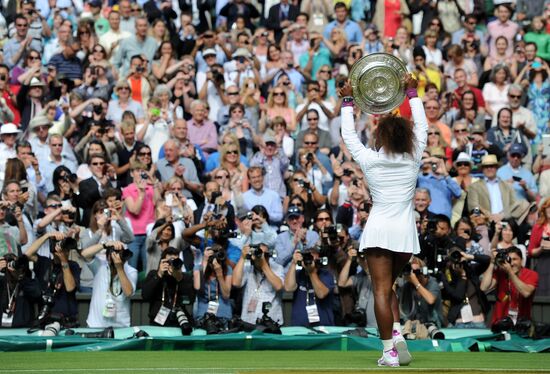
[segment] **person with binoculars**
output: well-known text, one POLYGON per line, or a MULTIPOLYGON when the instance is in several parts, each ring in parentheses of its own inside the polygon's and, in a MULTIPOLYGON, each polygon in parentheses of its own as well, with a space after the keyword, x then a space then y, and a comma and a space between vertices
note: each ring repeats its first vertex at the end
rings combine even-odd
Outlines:
POLYGON ((183 271, 183 262, 180 258, 180 251, 173 247, 168 247, 161 254, 158 269, 153 269, 149 271, 142 285, 142 298, 150 303, 149 312, 149 316, 150 324, 160 326, 182 327, 182 333, 186 333, 188 330, 184 330, 184 325, 188 329, 189 317, 189 312, 186 308, 186 305, 191 305, 195 298, 195 291, 193 284, 191 272, 183 271))
POLYGON ((117 241, 110 241, 102 244, 100 243, 84 249, 80 254, 88 261, 88 265, 94 274, 93 289, 89 312, 87 319, 87 325, 92 328, 119 327, 127 327, 131 326, 130 313, 130 300, 136 289, 138 271, 127 262, 133 254, 130 250, 126 249, 124 243, 117 241), (105 254, 99 253, 105 250, 105 254))
POLYGON ((264 302, 270 302, 272 306, 268 314, 272 319, 280 324, 283 323, 282 303, 281 292, 283 288, 284 270, 282 266, 272 260, 272 253, 265 243, 247 245, 243 247, 242 254, 233 271, 232 286, 239 288, 244 288, 241 318, 244 321, 250 323, 256 323, 257 319, 262 317, 262 306, 264 302))
POLYGON ((538 273, 522 266, 522 251, 516 247, 510 247, 505 250, 498 250, 495 248, 492 253, 492 260, 484 273, 480 286, 481 290, 487 293, 496 289, 496 300, 491 322, 491 326, 493 326, 504 318, 510 318, 514 324, 521 318, 531 319, 531 312, 534 295, 538 285, 539 277, 538 273))

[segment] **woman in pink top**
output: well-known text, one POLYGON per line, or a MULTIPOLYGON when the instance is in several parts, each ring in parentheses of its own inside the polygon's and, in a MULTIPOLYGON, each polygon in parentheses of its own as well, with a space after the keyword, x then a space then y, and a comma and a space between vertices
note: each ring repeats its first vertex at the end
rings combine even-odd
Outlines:
POLYGON ((147 263, 147 255, 145 243, 146 239, 146 226, 155 221, 155 202, 159 200, 161 196, 160 183, 157 179, 153 180, 146 172, 146 166, 138 162, 132 162, 130 166, 130 172, 133 182, 123 189, 122 196, 126 206, 126 215, 129 219, 134 233, 135 240, 127 246, 132 251, 133 255, 129 262, 131 266, 137 269, 138 263, 138 259, 141 258, 142 268, 144 269, 147 263))

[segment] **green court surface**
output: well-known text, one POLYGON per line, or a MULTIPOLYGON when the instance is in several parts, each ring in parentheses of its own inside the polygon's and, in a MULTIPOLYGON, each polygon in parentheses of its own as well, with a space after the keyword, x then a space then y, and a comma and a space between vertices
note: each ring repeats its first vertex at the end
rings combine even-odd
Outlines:
POLYGON ((212 351, 208 352, 176 351, 141 352, 137 351, 113 351, 111 352, 22 352, 1 354, 0 374, 7 373, 60 373, 64 374, 83 373, 134 373, 138 374, 159 373, 211 373, 216 374, 229 373, 295 373, 299 374, 314 373, 363 373, 377 371, 388 373, 406 372, 427 373, 453 372, 467 374, 476 373, 550 373, 550 354, 543 353, 455 352, 422 352, 414 353, 414 361, 410 366, 393 369, 376 367, 376 362, 380 352, 288 351, 212 351))

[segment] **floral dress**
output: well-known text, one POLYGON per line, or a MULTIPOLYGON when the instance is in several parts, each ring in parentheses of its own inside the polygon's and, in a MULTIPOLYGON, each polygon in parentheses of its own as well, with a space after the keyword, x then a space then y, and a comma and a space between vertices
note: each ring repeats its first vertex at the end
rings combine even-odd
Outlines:
POLYGON ((548 123, 550 120, 550 82, 546 79, 540 88, 533 83, 530 84, 528 90, 528 95, 529 101, 528 108, 533 112, 538 129, 536 137, 534 140, 534 144, 539 144, 543 134, 548 133, 548 123))

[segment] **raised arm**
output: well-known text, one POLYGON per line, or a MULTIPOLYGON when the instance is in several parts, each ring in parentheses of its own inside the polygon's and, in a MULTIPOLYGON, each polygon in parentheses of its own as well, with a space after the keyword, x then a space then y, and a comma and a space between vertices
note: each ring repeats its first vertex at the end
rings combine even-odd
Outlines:
POLYGON ((352 89, 349 80, 342 86, 344 87, 338 89, 339 96, 343 98, 341 109, 341 132, 344 143, 352 155, 355 161, 360 165, 365 165, 367 158, 367 149, 361 142, 358 136, 355 128, 353 110, 353 106, 352 89))

